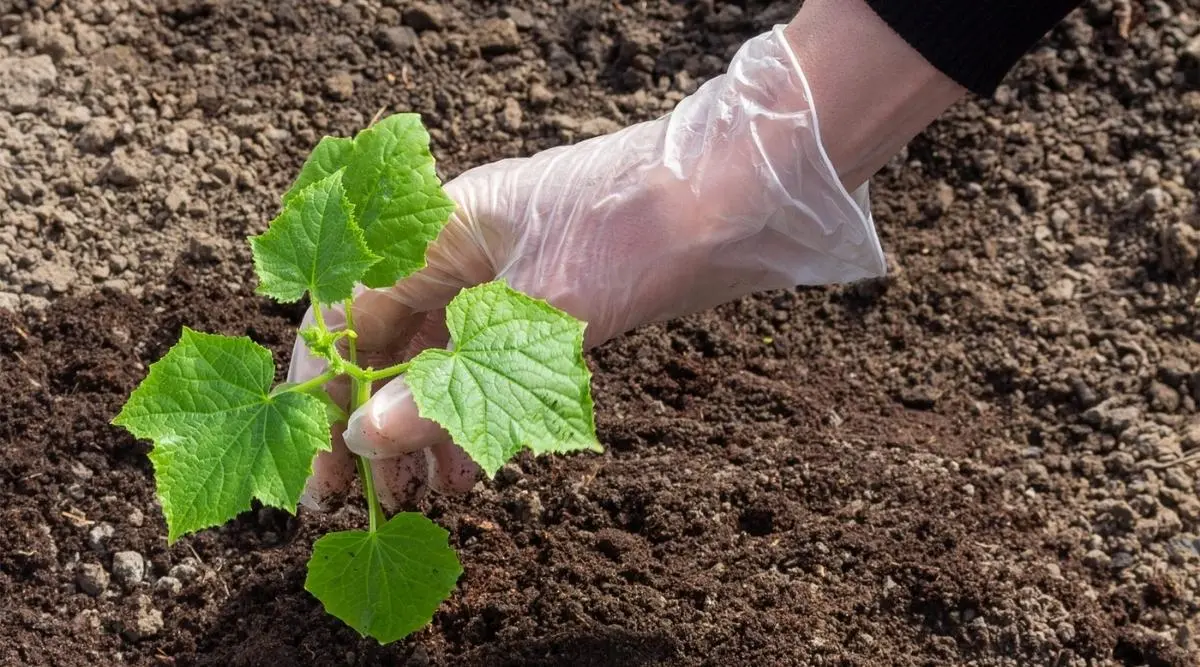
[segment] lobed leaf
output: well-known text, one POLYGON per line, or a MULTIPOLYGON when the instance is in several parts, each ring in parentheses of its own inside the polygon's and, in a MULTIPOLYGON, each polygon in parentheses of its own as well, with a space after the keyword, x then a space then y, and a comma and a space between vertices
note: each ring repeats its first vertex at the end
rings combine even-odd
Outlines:
POLYGON ((383 645, 398 640, 428 624, 439 606, 450 594, 463 570, 453 549, 449 546, 447 532, 419 513, 399 513, 375 532, 347 531, 327 534, 315 542, 304 587, 322 602, 327 612, 343 621, 364 636, 371 636, 383 645))
POLYGON ((179 341, 158 361, 151 365, 148 375, 134 391, 113 423, 154 444, 150 453, 171 543, 185 534, 221 524, 250 509, 253 499, 294 513, 317 452, 331 449, 330 422, 323 401, 302 393, 269 394, 275 371, 270 351, 245 337, 229 337, 198 332, 185 327, 179 341))
POLYGON ((523 448, 528 447, 536 455, 584 450, 601 451, 595 430, 589 370, 583 357, 584 323, 540 300, 533 299, 497 281, 462 290, 447 307, 446 318, 454 350, 428 349, 411 361, 405 377, 422 416, 439 423, 490 477, 523 448))
POLYGON ((355 285, 380 258, 368 249, 362 231, 355 221, 343 182, 343 171, 339 170, 307 186, 289 199, 280 215, 270 224, 266 232, 250 239, 255 267, 261 283, 256 291, 284 303, 295 302, 309 292, 318 304, 335 304, 352 296, 355 285))
POLYGON ((326 137, 319 143, 304 165, 296 181, 284 197, 285 205, 312 184, 342 169, 347 198, 352 205, 370 251, 381 258, 365 274, 362 283, 371 288, 387 287, 425 266, 425 255, 428 244, 437 236, 456 207, 442 189, 429 144, 429 136, 417 113, 402 113, 389 116, 358 133, 353 139, 326 137))

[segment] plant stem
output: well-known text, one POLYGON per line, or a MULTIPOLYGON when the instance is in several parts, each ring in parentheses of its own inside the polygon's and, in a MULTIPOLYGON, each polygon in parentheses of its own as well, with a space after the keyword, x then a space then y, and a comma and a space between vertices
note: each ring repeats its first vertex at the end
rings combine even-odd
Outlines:
POLYGON ((410 362, 404 362, 380 369, 376 370, 368 369, 366 374, 370 381, 376 381, 393 377, 402 374, 408 369, 410 362))
POLYGON ((315 322, 319 330, 323 333, 327 333, 328 331, 322 312, 320 305, 314 301, 312 304, 312 310, 315 322))
POLYGON ((282 385, 271 393, 275 395, 284 393, 293 392, 305 393, 321 387, 331 380, 335 378, 337 374, 333 371, 326 371, 326 372, 301 383, 289 386, 282 385))
MULTIPOLYGON (((364 495, 369 507, 369 530, 373 533, 387 521, 377 496, 370 461, 361 456, 356 456, 356 466, 364 487, 364 495)), ((352 390, 348 414, 352 414, 370 399, 372 380, 361 377, 352 373, 352 390)), ((345 303, 345 317, 348 330, 355 331, 352 309, 352 299, 347 299, 345 303)), ((351 336, 348 340, 349 361, 352 366, 357 367, 356 337, 351 336)))

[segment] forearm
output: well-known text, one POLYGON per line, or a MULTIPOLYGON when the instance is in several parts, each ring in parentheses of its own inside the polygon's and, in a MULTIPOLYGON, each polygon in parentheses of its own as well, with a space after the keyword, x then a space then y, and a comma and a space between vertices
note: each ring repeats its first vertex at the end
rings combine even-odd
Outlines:
POLYGON ((927 0, 807 0, 785 31, 808 80, 820 124, 822 142, 845 187, 852 190, 865 181, 920 132, 969 91, 988 96, 998 82, 1035 41, 1080 2, 1076 0, 1029 0, 1022 2, 927 0))

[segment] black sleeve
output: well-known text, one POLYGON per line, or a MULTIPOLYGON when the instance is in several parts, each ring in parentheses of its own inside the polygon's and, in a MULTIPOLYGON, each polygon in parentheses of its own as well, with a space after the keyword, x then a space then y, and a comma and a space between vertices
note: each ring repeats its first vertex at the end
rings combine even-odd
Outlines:
POLYGON ((985 97, 989 97, 1019 59, 1072 10, 1082 4, 1082 0, 866 0, 867 4, 909 44, 939 70, 972 92, 985 97))

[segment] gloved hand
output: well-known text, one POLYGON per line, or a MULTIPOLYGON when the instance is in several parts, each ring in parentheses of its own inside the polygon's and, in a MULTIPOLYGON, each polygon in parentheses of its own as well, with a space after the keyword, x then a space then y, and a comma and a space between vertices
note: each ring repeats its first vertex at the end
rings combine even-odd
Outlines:
MULTIPOLYGON (((376 368, 406 360, 426 347, 447 344, 443 308, 461 288, 498 278, 587 322, 586 345, 592 347, 640 325, 687 315, 761 290, 848 282, 884 274, 885 262, 869 211, 866 184, 851 195, 845 190, 822 145, 808 83, 781 26, 747 42, 734 57, 727 73, 706 83, 667 116, 573 145, 551 149, 527 158, 505 160, 470 170, 445 186, 459 208, 428 252, 428 266, 389 289, 360 292, 353 306, 360 353, 376 368)), ((320 455, 304 501, 310 506, 345 488, 355 472, 346 448, 371 459, 381 499, 389 510, 416 498, 426 486, 445 491, 468 490, 477 479, 477 468, 437 425, 420 419, 402 376, 382 387, 349 421, 344 433, 335 426, 335 452, 320 455)), ((324 366, 297 342, 288 380, 301 381, 319 374, 324 366)), ((336 326, 339 315, 330 312, 329 326, 336 326)))

